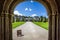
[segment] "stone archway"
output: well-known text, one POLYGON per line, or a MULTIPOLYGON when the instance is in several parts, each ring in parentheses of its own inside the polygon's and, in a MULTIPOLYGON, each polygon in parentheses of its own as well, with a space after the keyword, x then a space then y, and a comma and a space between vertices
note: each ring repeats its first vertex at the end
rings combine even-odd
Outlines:
MULTIPOLYGON (((2 27, 1 32, 1 40, 12 40, 12 23, 11 18, 13 14, 13 11, 16 5, 21 2, 25 0, 12 0, 14 1, 11 0, 7 0, 4 2, 3 9, 1 16, 1 29, 2 27)), ((36 1, 43 3, 41 4, 45 5, 46 8, 48 12, 49 20, 49 39, 47 40, 58 40, 58 29, 57 31, 58 27, 58 23, 57 25, 58 21, 58 15, 57 11, 58 13, 57 8, 55 1, 53 0, 38 0, 36 1)))

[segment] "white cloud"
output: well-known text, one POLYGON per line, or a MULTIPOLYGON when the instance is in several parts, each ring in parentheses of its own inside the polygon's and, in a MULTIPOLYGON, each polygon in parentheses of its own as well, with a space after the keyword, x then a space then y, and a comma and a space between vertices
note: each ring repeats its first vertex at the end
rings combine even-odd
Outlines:
POLYGON ((30 9, 29 7, 29 11, 32 11, 31 7, 30 9))
POLYGON ((23 16, 23 14, 19 13, 20 12, 16 10, 15 12, 14 10, 14 14, 17 15, 23 16))
POLYGON ((32 9, 30 8, 25 8, 25 11, 32 11, 32 9))
POLYGON ((25 11, 29 10, 27 9, 29 8, 25 8, 25 11))
POLYGON ((32 17, 37 16, 36 14, 32 14, 32 17))
POLYGON ((33 0, 31 0, 31 3, 33 3, 33 0))

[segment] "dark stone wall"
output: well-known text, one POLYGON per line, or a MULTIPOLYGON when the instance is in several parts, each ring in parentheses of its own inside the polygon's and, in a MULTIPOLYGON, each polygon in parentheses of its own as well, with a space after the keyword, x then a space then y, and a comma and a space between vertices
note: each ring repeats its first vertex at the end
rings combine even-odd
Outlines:
POLYGON ((55 0, 58 8, 59 14, 60 12, 60 0, 55 0))
POLYGON ((58 40, 60 40, 60 0, 55 0, 58 8, 58 24, 57 22, 58 26, 58 40))
POLYGON ((4 31, 1 31, 5 29, 3 29, 4 23, 3 24, 2 26, 2 22, 5 22, 3 21, 4 19, 4 17, 2 17, 1 13, 2 15, 3 5, 5 0, 0 0, 0 40, 4 40, 4 31))
POLYGON ((1 14, 1 13, 3 9, 3 5, 5 0, 0 0, 0 16, 1 14))

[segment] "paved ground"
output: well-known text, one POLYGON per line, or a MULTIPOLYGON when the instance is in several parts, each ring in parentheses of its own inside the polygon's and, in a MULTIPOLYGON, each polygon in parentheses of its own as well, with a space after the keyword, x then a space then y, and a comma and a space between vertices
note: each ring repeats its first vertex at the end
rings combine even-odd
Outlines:
POLYGON ((48 40, 48 31, 36 25, 31 22, 26 22, 26 23, 14 29, 13 30, 13 40, 48 40), (20 37, 17 37, 17 30, 20 30, 21 29, 24 36, 20 37))

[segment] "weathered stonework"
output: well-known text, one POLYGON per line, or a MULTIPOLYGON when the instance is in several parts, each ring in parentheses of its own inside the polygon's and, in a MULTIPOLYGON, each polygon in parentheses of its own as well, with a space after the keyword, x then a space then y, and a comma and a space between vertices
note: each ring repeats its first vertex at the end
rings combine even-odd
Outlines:
MULTIPOLYGON (((0 7, 0 40, 12 40, 12 16, 15 6, 19 3, 25 0, 1 0, 0 3, 1 4, 0 7)), ((49 33, 48 40, 60 40, 60 11, 59 13, 60 9, 60 5, 59 7, 60 3, 58 0, 35 0, 42 3, 46 8, 48 12, 49 20, 49 33)))

